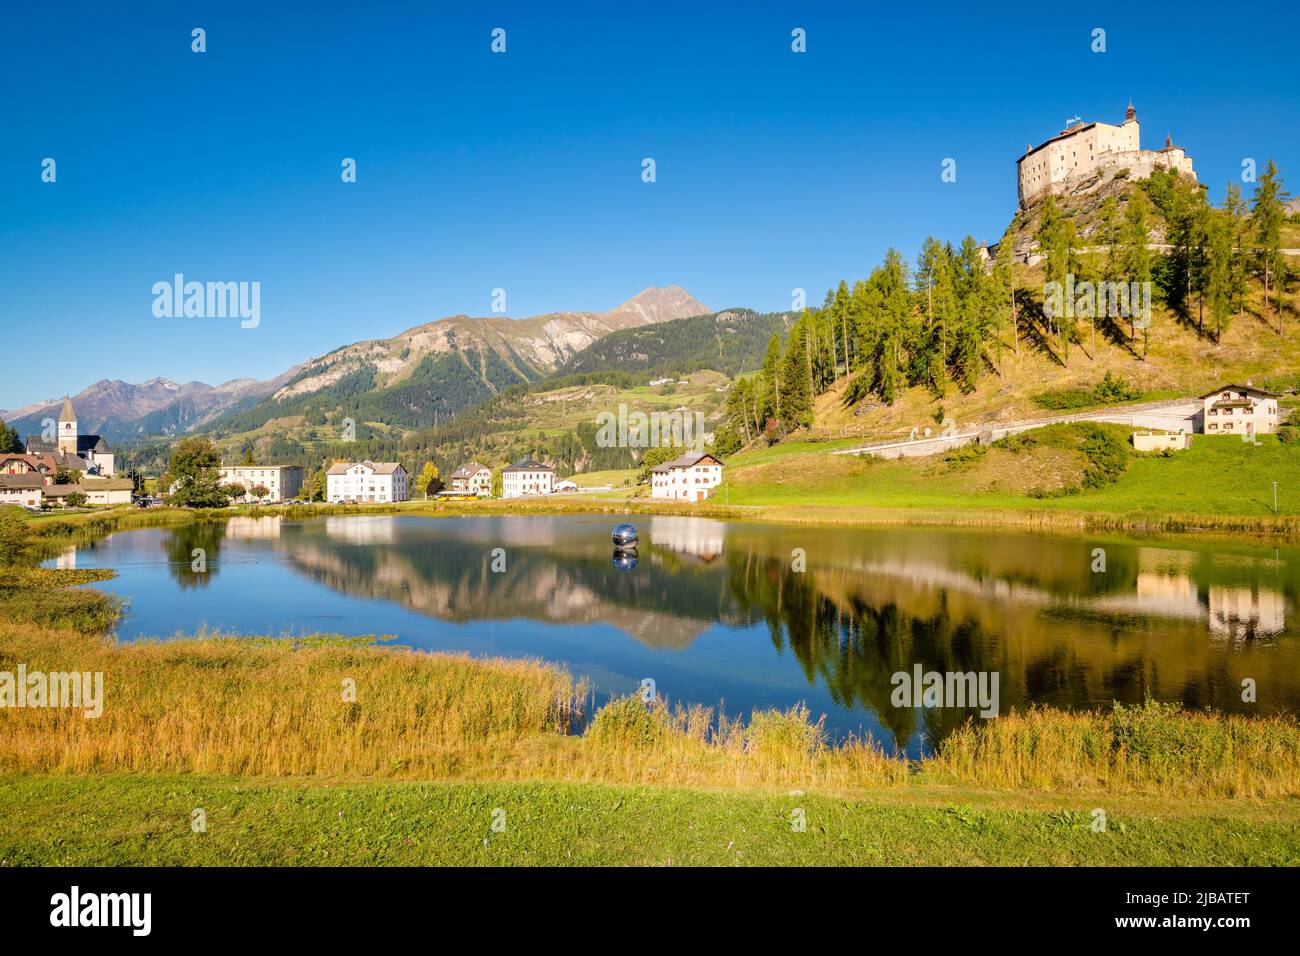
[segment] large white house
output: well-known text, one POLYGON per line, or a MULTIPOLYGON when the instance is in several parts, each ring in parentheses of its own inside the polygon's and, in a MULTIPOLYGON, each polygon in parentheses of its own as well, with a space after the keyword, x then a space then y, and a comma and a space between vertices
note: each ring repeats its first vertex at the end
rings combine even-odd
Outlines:
POLYGON ((651 486, 652 498, 693 501, 704 501, 710 494, 712 489, 722 482, 723 463, 711 454, 696 452, 689 452, 677 458, 654 467, 651 474, 651 486))
POLYGON ((246 493, 240 500, 247 502, 259 500, 252 493, 253 488, 261 486, 269 492, 260 500, 264 502, 277 502, 295 498, 303 486, 303 470, 302 466, 239 465, 223 466, 219 470, 221 484, 237 484, 244 487, 246 493))
POLYGON ((327 501, 332 502, 393 502, 409 500, 407 474, 400 462, 378 463, 366 460, 361 462, 336 462, 327 472, 327 501))
POLYGON ((528 457, 504 469, 502 473, 502 498, 511 498, 550 494, 554 491, 555 469, 528 457))
POLYGON ((1249 382, 1245 385, 1231 384, 1222 386, 1201 396, 1203 433, 1211 435, 1218 434, 1253 435, 1276 432, 1279 419, 1278 394, 1252 386, 1249 382))

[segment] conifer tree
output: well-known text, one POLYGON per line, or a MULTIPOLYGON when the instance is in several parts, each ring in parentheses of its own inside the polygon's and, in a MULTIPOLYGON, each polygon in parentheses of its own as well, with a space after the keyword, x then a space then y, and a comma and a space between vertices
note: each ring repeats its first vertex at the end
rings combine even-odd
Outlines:
POLYGON ((813 387, 811 372, 811 329, 810 314, 806 313, 797 320, 790 333, 780 367, 779 378, 782 388, 781 419, 792 427, 812 425, 812 409, 813 387))
POLYGON ((769 342, 763 363, 761 375, 762 385, 760 398, 761 412, 765 424, 767 418, 772 417, 780 419, 782 414, 780 373, 781 355, 780 335, 775 332, 769 342))
MULTIPOLYGON (((1151 251, 1148 247, 1151 203, 1143 190, 1135 190, 1126 207, 1120 245, 1121 280, 1132 287, 1134 283, 1140 286, 1151 281, 1152 275, 1151 251)), ((1136 315, 1134 304, 1129 301, 1130 340, 1136 339, 1136 315)), ((1144 329, 1144 341, 1149 341, 1149 322, 1144 329)))
POLYGON ((1249 227, 1247 203, 1242 196, 1240 186, 1234 182, 1230 182, 1227 186, 1223 209, 1228 218, 1232 246, 1230 277, 1231 300, 1239 318, 1244 310, 1246 287, 1246 249, 1249 227))
POLYGON ((1255 250, 1262 272, 1265 302, 1269 300, 1271 290, 1275 295, 1274 307, 1278 334, 1282 334, 1282 319, 1281 272, 1285 268, 1281 254, 1281 225, 1284 217, 1283 204, 1287 197, 1274 162, 1270 159, 1266 165, 1265 171, 1258 179, 1252 203, 1251 219, 1254 228, 1255 250))

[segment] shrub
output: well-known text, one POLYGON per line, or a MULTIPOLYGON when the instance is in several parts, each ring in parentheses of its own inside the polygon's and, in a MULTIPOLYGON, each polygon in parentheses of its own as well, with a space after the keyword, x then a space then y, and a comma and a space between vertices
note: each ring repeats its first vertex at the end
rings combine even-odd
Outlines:
POLYGON ((1035 402, 1044 408, 1064 411, 1135 400, 1142 397, 1142 392, 1122 377, 1107 372, 1101 381, 1088 388, 1066 388, 1047 391, 1034 396, 1035 402))
POLYGON ((1127 468, 1129 452, 1127 444, 1115 434, 1092 423, 1082 423, 1078 426, 1084 435, 1080 448, 1088 460, 1088 466, 1083 477, 1083 485, 1087 488, 1100 488, 1117 480, 1127 468))
POLYGON ((0 564, 11 564, 20 562, 27 552, 27 526, 21 510, 18 506, 5 506, 0 509, 0 564))

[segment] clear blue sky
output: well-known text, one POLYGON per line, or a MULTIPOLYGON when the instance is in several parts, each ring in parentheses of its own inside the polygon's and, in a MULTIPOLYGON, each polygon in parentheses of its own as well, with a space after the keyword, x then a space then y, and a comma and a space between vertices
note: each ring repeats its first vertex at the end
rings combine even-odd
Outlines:
POLYGON ((1149 147, 1174 134, 1217 199, 1245 157, 1272 158, 1300 186, 1300 118, 1293 60, 1300 19, 1293 3, 1227 10, 1220 6, 1084 5, 1067 14, 988 4, 782 3, 446 3, 5 4, 0 22, 0 319, 5 355, 0 408, 78 391, 99 378, 217 381, 270 374, 359 338, 383 337, 451 313, 489 314, 491 289, 506 288, 510 315, 610 307, 649 285, 679 283, 711 307, 788 308, 791 287, 804 287, 814 305, 837 279, 862 277, 892 244, 912 260, 925 234, 996 240, 1015 207, 1014 159, 1075 115, 1117 123, 1132 96, 1149 147), (261 282, 261 327, 242 330, 235 320, 153 318, 151 286, 180 272, 193 279, 261 282), (358 183, 340 182, 341 158, 357 159, 358 183), (492 28, 507 29, 507 54, 489 52, 492 28), (190 52, 192 27, 207 29, 207 53, 190 52), (808 53, 790 52, 792 28, 806 28, 808 53), (1092 28, 1107 29, 1107 53, 1090 52, 1092 28), (41 160, 57 159, 57 184, 41 183, 41 160), (656 159, 658 182, 641 182, 641 159, 656 159), (957 182, 940 182, 943 158, 957 159, 957 182))

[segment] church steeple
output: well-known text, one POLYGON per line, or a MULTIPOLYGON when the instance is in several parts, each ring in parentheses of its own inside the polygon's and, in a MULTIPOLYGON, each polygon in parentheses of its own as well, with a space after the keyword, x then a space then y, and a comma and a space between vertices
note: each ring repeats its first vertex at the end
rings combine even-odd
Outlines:
POLYGON ((1125 122, 1136 122, 1136 112, 1132 102, 1130 99, 1125 114, 1125 122))
POLYGON ((65 396, 59 415, 58 426, 58 445, 59 451, 76 455, 78 446, 78 431, 76 415, 69 398, 65 396))

